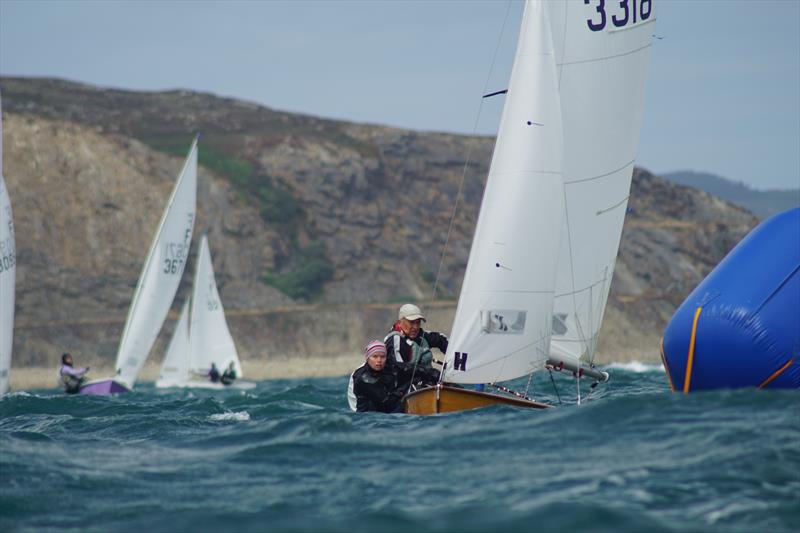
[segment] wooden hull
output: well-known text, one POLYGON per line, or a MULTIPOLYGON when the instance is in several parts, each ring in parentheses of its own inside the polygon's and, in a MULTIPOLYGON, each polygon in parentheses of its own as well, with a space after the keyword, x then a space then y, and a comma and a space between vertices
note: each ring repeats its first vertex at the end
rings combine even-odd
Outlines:
POLYGON ((474 409, 498 405, 506 405, 524 408, 543 409, 551 406, 542 403, 511 397, 442 385, 416 390, 403 398, 403 407, 405 414, 428 415, 474 409))

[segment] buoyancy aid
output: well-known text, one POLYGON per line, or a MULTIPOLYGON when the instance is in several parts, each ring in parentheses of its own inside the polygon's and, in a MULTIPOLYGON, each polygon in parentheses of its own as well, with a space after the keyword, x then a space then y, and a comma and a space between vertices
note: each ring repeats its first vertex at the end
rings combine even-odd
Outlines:
POLYGON ((418 343, 414 340, 405 337, 402 331, 396 326, 384 339, 384 343, 388 344, 390 340, 394 349, 394 354, 396 362, 405 362, 422 366, 429 367, 432 365, 433 355, 430 346, 422 334, 417 337, 420 342, 418 343), (401 348, 403 343, 407 344, 411 350, 411 358, 408 362, 403 359, 401 348))

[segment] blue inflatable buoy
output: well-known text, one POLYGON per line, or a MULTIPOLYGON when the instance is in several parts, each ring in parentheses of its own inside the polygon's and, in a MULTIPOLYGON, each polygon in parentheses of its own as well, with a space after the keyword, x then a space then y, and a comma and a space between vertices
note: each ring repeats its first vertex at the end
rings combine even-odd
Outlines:
POLYGON ((673 316, 665 330, 662 345, 663 363, 672 389, 684 392, 722 388, 754 387, 761 388, 800 388, 800 208, 794 208, 776 215, 758 225, 732 250, 686 299, 673 316))

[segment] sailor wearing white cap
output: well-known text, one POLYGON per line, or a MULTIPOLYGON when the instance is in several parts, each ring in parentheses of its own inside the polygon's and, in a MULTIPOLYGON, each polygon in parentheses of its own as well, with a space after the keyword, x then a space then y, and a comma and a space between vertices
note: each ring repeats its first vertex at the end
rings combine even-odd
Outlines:
POLYGON ((438 332, 424 331, 421 324, 427 320, 418 306, 411 303, 406 303, 399 308, 398 319, 393 326, 391 331, 384 339, 387 350, 387 364, 391 364, 396 361, 417 364, 422 367, 431 368, 433 359, 432 348, 437 348, 443 353, 447 351, 448 340, 446 336, 438 332))

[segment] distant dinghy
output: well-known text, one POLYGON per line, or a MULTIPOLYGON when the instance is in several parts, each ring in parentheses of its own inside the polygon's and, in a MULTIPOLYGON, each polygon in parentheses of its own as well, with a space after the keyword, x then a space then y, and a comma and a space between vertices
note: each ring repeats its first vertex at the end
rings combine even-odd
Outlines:
POLYGON ((759 225, 736 246, 686 299, 673 316, 664 333, 662 354, 665 370, 673 390, 685 392, 725 388, 755 387, 760 388, 800 388, 800 207, 773 216, 759 225))
POLYGON ((80 390, 80 394, 106 395, 130 391, 133 387, 171 306, 183 273, 191 242, 196 209, 197 171, 197 139, 195 139, 170 197, 142 270, 131 304, 117 355, 115 377, 87 382, 80 390))
POLYGON ((173 387, 186 388, 222 389, 228 388, 245 389, 254 388, 256 383, 237 381, 243 375, 236 347, 228 327, 215 279, 207 237, 203 235, 195 275, 191 304, 188 300, 184 305, 177 325, 169 345, 156 386, 160 388, 169 388, 173 387), (209 370, 212 362, 218 365, 221 374, 232 362, 238 379, 230 385, 210 382, 208 378, 201 378, 209 370))
POLYGON ((10 371, 13 342, 13 327, 15 307, 15 276, 16 264, 15 235, 10 197, 4 181, 2 165, 2 117, 0 112, 0 395, 5 394, 9 389, 10 371))

